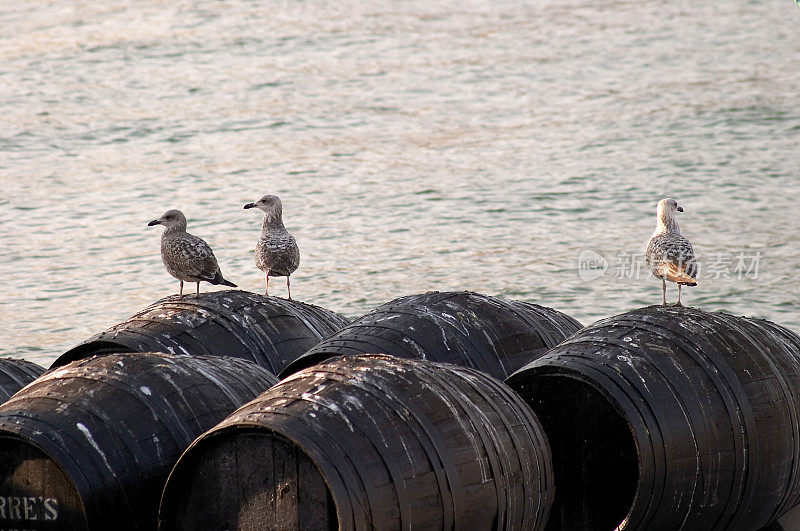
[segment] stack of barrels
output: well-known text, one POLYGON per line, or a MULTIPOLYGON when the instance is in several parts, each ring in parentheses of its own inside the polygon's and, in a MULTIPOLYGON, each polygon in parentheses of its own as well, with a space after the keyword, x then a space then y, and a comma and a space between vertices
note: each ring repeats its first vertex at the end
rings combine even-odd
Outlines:
POLYGON ((157 529, 159 500, 168 475, 184 450, 198 437, 279 381, 276 374, 297 357, 348 322, 344 317, 312 305, 238 291, 221 291, 193 297, 167 297, 114 327, 91 338, 60 356, 40 378, 43 371, 11 359, 0 365, 0 390, 11 398, 0 406, 0 529, 157 529))
POLYGON ((538 529, 557 530, 668 529, 781 529, 778 520, 800 500, 800 336, 771 322, 681 307, 645 307, 583 327, 573 318, 545 306, 463 292, 433 292, 396 299, 351 322, 332 312, 312 305, 238 291, 221 291, 194 297, 165 299, 63 354, 42 377, 31 367, 0 368, 0 393, 8 372, 10 400, 0 405, 0 527, 35 529, 538 529))

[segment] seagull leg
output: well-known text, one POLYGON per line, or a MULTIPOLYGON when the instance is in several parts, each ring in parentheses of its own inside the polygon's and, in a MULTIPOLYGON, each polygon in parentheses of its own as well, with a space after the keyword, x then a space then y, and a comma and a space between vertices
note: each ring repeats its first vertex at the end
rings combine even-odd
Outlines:
POLYGON ((199 286, 200 282, 199 281, 195 284, 197 285, 196 290, 196 295, 199 299, 199 286))
POLYGON ((183 282, 182 280, 179 280, 180 286, 179 295, 179 299, 182 298, 183 282))
POLYGON ((269 272, 266 272, 265 275, 265 296, 268 296, 268 288, 269 276, 269 272))
POLYGON ((667 306, 666 299, 666 282, 664 278, 662 278, 662 304, 663 306, 667 306))
POLYGON ((291 300, 290 284, 289 279, 289 275, 287 275, 287 283, 288 299, 291 300))
POLYGON ((682 286, 679 282, 678 287, 678 299, 676 304, 674 305, 677 306, 682 306, 681 301, 680 303, 681 288, 682 286))

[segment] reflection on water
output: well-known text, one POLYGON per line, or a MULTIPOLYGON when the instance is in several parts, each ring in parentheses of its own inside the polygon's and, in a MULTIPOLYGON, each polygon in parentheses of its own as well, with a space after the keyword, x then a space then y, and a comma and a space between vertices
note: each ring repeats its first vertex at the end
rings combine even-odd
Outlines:
POLYGON ((779 0, 734 4, 706 1, 673 3, 516 1, 368 3, 119 0, 100 4, 19 2, 0 6, 0 112, 4 118, 0 135, 0 277, 6 281, 0 299, 0 351, 47 365, 62 351, 178 288, 159 263, 159 234, 145 223, 170 207, 185 211, 191 231, 210 242, 225 274, 244 289, 261 291, 263 280, 251 256, 261 223, 241 205, 267 192, 282 196, 285 223, 297 238, 304 258, 291 283, 296 297, 355 317, 396 296, 423 291, 466 289, 548 305, 586 322, 660 300, 660 282, 636 271, 637 258, 654 227, 656 200, 670 194, 683 204, 682 227, 706 266, 699 287, 685 290, 685 302, 703 308, 766 317, 800 331, 797 200, 800 63, 796 5, 779 0), (586 281, 579 272, 578 256, 587 249, 604 257, 608 268, 586 281), (757 274, 741 269, 757 258, 757 274))

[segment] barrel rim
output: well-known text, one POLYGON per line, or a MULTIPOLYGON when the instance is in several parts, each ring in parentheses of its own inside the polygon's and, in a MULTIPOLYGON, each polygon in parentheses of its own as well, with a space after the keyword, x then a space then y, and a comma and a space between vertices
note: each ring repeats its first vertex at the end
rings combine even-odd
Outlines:
POLYGON ((625 421, 630 438, 633 442, 636 454, 637 472, 635 493, 630 502, 630 506, 624 518, 620 521, 618 529, 624 529, 636 506, 636 502, 640 495, 643 469, 641 447, 639 438, 629 417, 626 413, 624 408, 611 392, 581 372, 568 366, 536 365, 543 357, 521 368, 506 379, 505 383, 515 391, 530 408, 527 397, 519 388, 524 377, 530 373, 545 377, 553 376, 571 379, 589 387, 600 394, 613 409, 616 415, 625 421))
MULTIPOLYGON (((582 373, 570 367, 564 366, 542 365, 534 365, 539 360, 535 360, 509 376, 504 382, 510 387, 527 403, 527 401, 517 387, 516 382, 521 381, 525 374, 530 373, 546 377, 551 376, 556 376, 569 378, 580 382, 598 391, 609 403, 614 409, 616 413, 625 418, 626 423, 631 429, 631 435, 635 437, 635 433, 629 419, 626 417, 624 409, 616 398, 606 389, 582 373)), ((637 440, 637 454, 639 449, 637 440)))

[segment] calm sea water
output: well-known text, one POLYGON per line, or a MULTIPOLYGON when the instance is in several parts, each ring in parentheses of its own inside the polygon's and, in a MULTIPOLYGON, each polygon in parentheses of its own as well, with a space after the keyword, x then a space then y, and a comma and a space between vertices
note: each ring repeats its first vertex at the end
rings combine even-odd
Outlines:
MULTIPOLYGON (((264 283, 251 255, 260 229, 260 215, 241 206, 268 192, 283 198, 285 223, 298 239, 303 261, 292 282, 294 297, 355 317, 398 296, 430 290, 470 290, 552 306, 586 323, 660 300, 660 282, 641 271, 641 252, 655 225, 655 203, 664 196, 676 197, 686 210, 680 219, 703 264, 699 286, 684 290, 685 304, 767 318, 800 331, 798 272, 800 228, 800 9, 790 0, 723 2, 716 0, 635 1, 481 0, 395 2, 110 0, 101 2, 20 0, 0 4, 0 352, 47 365, 66 349, 178 289, 178 283, 164 271, 159 255, 160 228, 145 225, 170 207, 184 210, 191 231, 211 243, 225 275, 246 290, 261 291, 264 283)), ((285 286, 276 280, 273 293, 285 297, 285 286)))

